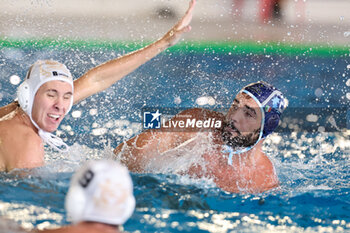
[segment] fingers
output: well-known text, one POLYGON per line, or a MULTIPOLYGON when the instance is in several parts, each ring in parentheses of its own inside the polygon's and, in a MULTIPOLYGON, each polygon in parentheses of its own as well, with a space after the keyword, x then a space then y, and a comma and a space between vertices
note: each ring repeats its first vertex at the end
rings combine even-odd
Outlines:
POLYGON ((196 3, 196 0, 191 0, 189 7, 186 12, 185 14, 172 29, 165 34, 163 38, 167 41, 168 41, 168 46, 171 46, 177 43, 179 40, 182 34, 190 31, 191 30, 191 26, 189 25, 192 19, 192 14, 194 7, 196 3))
POLYGON ((189 25, 187 26, 182 29, 181 30, 182 33, 185 33, 190 31, 191 30, 191 26, 189 25))
POLYGON ((192 13, 194 9, 196 2, 196 0, 191 0, 188 10, 186 11, 185 18, 187 15, 191 17, 189 18, 192 18, 192 13))
POLYGON ((189 7, 182 19, 181 19, 177 25, 177 29, 180 30, 182 30, 183 27, 187 27, 191 21, 192 19, 192 13, 194 9, 195 3, 196 5, 196 0, 191 0, 189 7))
POLYGON ((190 5, 188 11, 193 11, 194 7, 196 3, 196 0, 191 0, 190 5))
POLYGON ((175 35, 174 31, 172 35, 170 33, 170 36, 173 36, 180 38, 180 34, 181 35, 184 33, 186 33, 190 31, 191 30, 191 26, 189 25, 187 25, 187 26, 180 29, 177 29, 176 31, 176 35, 175 35))

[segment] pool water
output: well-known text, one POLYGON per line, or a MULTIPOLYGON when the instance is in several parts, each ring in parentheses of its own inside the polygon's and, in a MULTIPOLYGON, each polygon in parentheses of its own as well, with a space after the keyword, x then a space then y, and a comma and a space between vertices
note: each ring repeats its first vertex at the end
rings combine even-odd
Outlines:
MULTIPOLYGON (((218 189, 211 180, 203 179, 198 180, 172 174, 132 174, 137 205, 134 214, 123 227, 128 232, 323 232, 350 232, 350 210, 349 163, 350 147, 348 113, 350 87, 350 58, 346 56, 302 56, 267 54, 203 52, 193 52, 163 53, 104 92, 89 98, 74 106, 71 113, 64 121, 57 132, 72 146, 69 154, 58 154, 47 149, 46 166, 31 170, 15 170, 9 173, 0 173, 0 214, 27 229, 62 226, 69 223, 64 208, 64 198, 68 188, 70 178, 75 169, 86 160, 112 157, 112 149, 124 140, 142 131, 141 110, 145 107, 169 107, 176 108, 205 107, 224 111, 228 109, 235 95, 244 85, 260 80, 269 82, 280 88, 289 101, 288 111, 284 115, 278 132, 269 136, 264 145, 264 149, 274 164, 281 184, 279 188, 260 194, 231 194, 218 189), (201 96, 203 101, 197 101, 201 96)), ((81 49, 19 48, 5 47, 0 50, 0 104, 4 105, 14 99, 17 85, 12 75, 24 77, 28 67, 38 59, 55 59, 66 64, 76 78, 93 66, 125 52, 109 48, 81 49)), ((11 224, 0 221, 1 225, 8 232, 11 224)))

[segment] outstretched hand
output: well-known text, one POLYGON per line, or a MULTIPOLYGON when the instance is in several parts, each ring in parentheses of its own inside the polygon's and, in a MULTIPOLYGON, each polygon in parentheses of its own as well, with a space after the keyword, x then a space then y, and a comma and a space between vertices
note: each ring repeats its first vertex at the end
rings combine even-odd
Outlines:
POLYGON ((191 26, 189 25, 192 19, 193 12, 196 1, 197 0, 191 0, 189 7, 184 16, 175 24, 173 28, 166 33, 161 39, 165 40, 169 43, 168 44, 169 47, 175 45, 180 39, 183 33, 187 32, 191 30, 191 26))
MULTIPOLYGON (((74 81, 74 104, 90 96, 106 89, 125 76, 166 49, 175 44, 180 40, 182 34, 191 30, 190 23, 192 19, 192 15, 196 1, 197 0, 191 0, 189 7, 184 16, 162 37, 158 40, 142 48, 120 57, 113 59, 90 70, 80 78, 74 81)), ((0 116, 5 112, 0 109, 0 116)))

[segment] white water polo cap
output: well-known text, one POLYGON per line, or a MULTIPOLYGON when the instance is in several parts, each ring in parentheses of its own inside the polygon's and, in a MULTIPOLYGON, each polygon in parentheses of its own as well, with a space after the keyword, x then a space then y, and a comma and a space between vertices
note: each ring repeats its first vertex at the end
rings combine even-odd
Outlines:
MULTIPOLYGON (((61 139, 54 135, 41 129, 37 124, 32 118, 32 110, 35 96, 38 90, 41 86, 47 82, 52 81, 62 81, 70 84, 72 88, 72 94, 74 90, 73 80, 72 76, 70 72, 65 65, 53 60, 39 60, 32 65, 29 70, 24 81, 18 88, 17 92, 18 102, 21 108, 27 113, 35 127, 39 130, 39 134, 43 141, 50 145, 52 147, 60 151, 67 151, 68 147, 61 139)), ((73 103, 73 97, 72 95, 70 105, 65 114, 69 112, 72 107, 73 103)))
POLYGON ((74 174, 66 197, 65 206, 68 217, 74 224, 83 221, 90 221, 103 223, 113 225, 121 225, 125 223, 133 213, 135 206, 135 199, 133 193, 133 187, 132 180, 128 171, 126 168, 115 161, 109 160, 102 160, 98 161, 92 161, 88 162, 74 174))

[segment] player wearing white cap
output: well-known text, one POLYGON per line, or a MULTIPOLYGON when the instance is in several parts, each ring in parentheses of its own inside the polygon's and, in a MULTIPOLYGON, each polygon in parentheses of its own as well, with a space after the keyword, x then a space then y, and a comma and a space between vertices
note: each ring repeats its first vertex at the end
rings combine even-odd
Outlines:
POLYGON ((52 134, 57 128, 64 117, 69 111, 72 105, 94 94, 104 90, 164 50, 178 42, 182 34, 190 30, 189 22, 191 22, 193 9, 195 4, 195 0, 191 0, 190 6, 182 19, 161 38, 155 42, 141 49, 116 59, 109 61, 90 70, 81 77, 74 81, 69 71, 64 65, 54 61, 39 61, 34 64, 28 72, 27 77, 18 89, 18 104, 14 103, 0 108, 0 171, 8 171, 15 168, 32 168, 44 165, 44 143, 60 151, 67 151, 67 145, 59 138, 52 134))
POLYGON ((38 230, 34 230, 33 233, 103 233, 119 233, 121 227, 131 216, 135 208, 135 199, 133 193, 133 186, 131 177, 127 169, 116 161, 106 160, 101 160, 97 161, 92 161, 88 162, 83 166, 73 175, 68 192, 66 196, 65 206, 68 218, 74 224, 56 229, 38 230))

